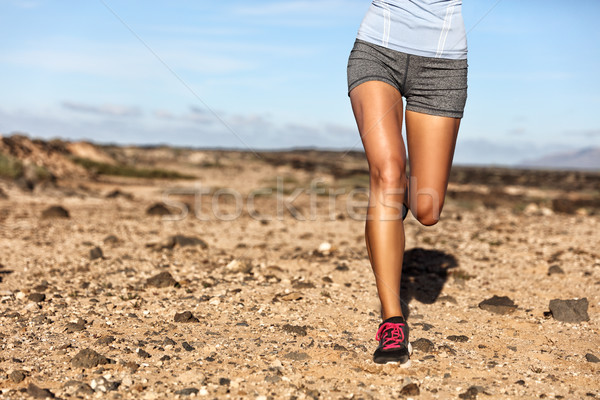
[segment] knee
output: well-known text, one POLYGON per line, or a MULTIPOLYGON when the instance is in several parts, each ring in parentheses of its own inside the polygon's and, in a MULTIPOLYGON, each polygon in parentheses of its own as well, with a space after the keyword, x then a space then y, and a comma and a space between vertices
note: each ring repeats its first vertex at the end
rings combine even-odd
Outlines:
POLYGON ((406 187, 406 178, 405 163, 399 161, 397 162, 389 162, 376 166, 370 168, 370 176, 371 184, 380 189, 396 189, 400 188, 402 189, 406 187))
POLYGON ((411 209, 415 218, 423 225, 428 226, 433 226, 439 222, 442 209, 443 205, 443 201, 436 201, 433 199, 426 197, 417 201, 416 207, 411 203, 411 209))

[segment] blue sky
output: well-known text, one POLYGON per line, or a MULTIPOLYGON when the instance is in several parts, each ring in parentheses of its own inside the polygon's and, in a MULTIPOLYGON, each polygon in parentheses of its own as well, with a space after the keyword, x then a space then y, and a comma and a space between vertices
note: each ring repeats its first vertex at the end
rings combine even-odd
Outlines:
MULTIPOLYGON (((25 132, 34 137, 80 139, 104 143, 164 143, 202 147, 224 147, 262 149, 296 146, 362 150, 346 91, 346 62, 358 28, 371 1, 365 0, 192 1, 116 0, 0 0, 0 133, 25 132)), ((579 0, 575 3, 553 0, 470 0, 463 3, 463 15, 468 33, 469 59, 469 93, 456 151, 455 163, 508 164, 554 152, 600 145, 600 27, 597 22, 600 6, 598 0, 579 0)))

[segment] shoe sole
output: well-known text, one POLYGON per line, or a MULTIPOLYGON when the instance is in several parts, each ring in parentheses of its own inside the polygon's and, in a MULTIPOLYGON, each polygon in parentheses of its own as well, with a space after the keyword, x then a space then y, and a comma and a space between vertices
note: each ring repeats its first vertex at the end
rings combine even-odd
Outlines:
MULTIPOLYGON (((410 359, 407 360, 407 361, 403 363, 399 363, 398 361, 391 361, 379 364, 380 365, 384 365, 388 364, 393 365, 397 365, 401 368, 409 368, 411 365, 412 364, 410 359)), ((411 356, 413 351, 410 341, 407 347, 409 355, 410 356, 411 356)))

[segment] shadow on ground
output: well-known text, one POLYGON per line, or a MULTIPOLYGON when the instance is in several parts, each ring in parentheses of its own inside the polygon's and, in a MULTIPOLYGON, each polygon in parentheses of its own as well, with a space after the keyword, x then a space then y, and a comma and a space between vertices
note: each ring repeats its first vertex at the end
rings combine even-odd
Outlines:
POLYGON ((413 299, 425 304, 433 304, 438 298, 449 275, 449 271, 458 266, 457 260, 453 255, 437 250, 430 250, 419 248, 413 248, 405 252, 404 256, 402 277, 401 284, 401 296, 403 312, 404 316, 408 319, 409 315, 408 305, 413 299))

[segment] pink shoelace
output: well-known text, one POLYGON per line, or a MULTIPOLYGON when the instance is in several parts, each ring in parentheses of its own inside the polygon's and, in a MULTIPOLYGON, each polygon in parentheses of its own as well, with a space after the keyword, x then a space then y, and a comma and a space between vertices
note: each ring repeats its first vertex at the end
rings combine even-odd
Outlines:
POLYGON ((383 349, 384 350, 399 348, 403 347, 402 343, 404 340, 404 333, 401 328, 405 325, 402 323, 393 323, 387 322, 380 326, 376 334, 376 340, 379 341, 382 337, 384 338, 383 349))

